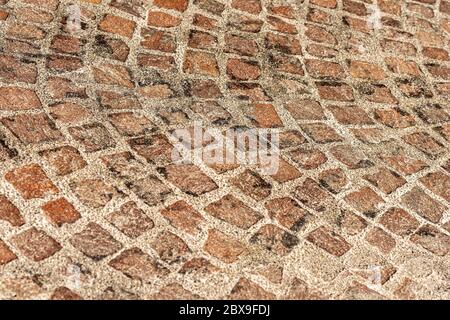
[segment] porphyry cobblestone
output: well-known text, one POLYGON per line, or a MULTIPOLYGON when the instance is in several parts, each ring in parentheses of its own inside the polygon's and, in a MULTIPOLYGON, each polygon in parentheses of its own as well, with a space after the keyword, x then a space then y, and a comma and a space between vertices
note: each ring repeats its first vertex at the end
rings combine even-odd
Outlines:
POLYGON ((0 0, 0 299, 450 299, 450 0, 0 0), (199 122, 222 131, 232 128, 258 128, 280 132, 280 166, 278 172, 267 175, 259 166, 207 164, 196 158, 190 165, 173 162, 176 129, 191 128, 199 122), (75 17, 80 9, 79 29, 75 17))

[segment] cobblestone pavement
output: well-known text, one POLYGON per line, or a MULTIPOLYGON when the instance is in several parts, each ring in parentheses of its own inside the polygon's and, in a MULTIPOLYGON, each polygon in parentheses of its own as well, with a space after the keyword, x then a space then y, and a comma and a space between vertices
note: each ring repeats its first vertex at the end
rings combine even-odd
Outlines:
POLYGON ((111 0, 0 0, 0 297, 4 299, 253 299, 450 299, 450 81, 450 0, 111 0), (280 166, 278 172, 268 175, 257 166, 206 164, 196 157, 192 164, 173 163, 171 155, 177 141, 171 133, 178 128, 191 128, 200 120, 206 128, 267 128, 280 134, 280 166))

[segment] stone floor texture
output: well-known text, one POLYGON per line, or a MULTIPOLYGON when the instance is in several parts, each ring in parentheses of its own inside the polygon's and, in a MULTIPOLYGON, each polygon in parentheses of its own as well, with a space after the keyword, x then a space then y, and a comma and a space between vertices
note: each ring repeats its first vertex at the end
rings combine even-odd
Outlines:
POLYGON ((450 0, 81 0, 0 0, 0 299, 450 299, 450 0), (208 128, 265 128, 280 134, 280 167, 277 173, 267 175, 256 165, 210 165, 197 158, 191 164, 177 164, 170 155, 177 141, 171 132, 179 128, 191 128, 200 121, 208 128), (77 7, 81 15, 77 25, 77 7))

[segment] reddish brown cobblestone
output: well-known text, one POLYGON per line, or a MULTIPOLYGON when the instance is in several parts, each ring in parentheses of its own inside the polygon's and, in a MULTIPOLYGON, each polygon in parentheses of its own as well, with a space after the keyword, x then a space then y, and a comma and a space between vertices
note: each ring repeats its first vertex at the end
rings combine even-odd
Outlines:
POLYGON ((111 213, 107 218, 109 222, 113 225, 118 229, 128 236, 132 238, 137 238, 150 229, 154 227, 154 223, 150 218, 146 216, 144 212, 140 209, 137 206, 134 202, 128 202, 121 206, 119 210, 111 213))
POLYGON ((95 260, 99 260, 118 251, 122 246, 119 242, 114 239, 107 231, 97 224, 93 223, 89 223, 83 231, 74 235, 70 240, 70 243, 76 248, 82 252, 89 257, 95 260))
POLYGON ((18 249, 23 255, 32 260, 37 262, 45 259, 50 257, 60 250, 62 249, 61 245, 43 231, 37 229, 33 227, 19 234, 14 236, 11 241, 18 249))
POLYGON ((450 0, 235 0, 0 0, 0 299, 51 299, 55 300, 112 299, 449 299, 450 209, 450 0), (221 146, 220 138, 232 133, 247 138, 237 151, 231 143, 221 146), (80 25, 68 6, 81 11, 80 25), (249 140, 258 134, 257 151, 249 140), (201 131, 202 141, 188 140, 201 131), (223 162, 219 155, 237 156, 223 162))
POLYGON ((32 115, 22 114, 15 117, 2 118, 0 122, 11 131, 11 133, 19 139, 25 145, 60 141, 63 139, 61 133, 57 129, 55 125, 48 116, 42 113, 32 115))
POLYGON ((4 265, 16 259, 17 257, 8 247, 4 242, 0 240, 0 265, 4 265))
POLYGON ((46 203, 42 208, 44 213, 52 223, 59 227, 66 223, 73 223, 79 219, 80 215, 78 211, 73 207, 73 205, 63 198, 62 198, 46 203))
POLYGON ((325 227, 320 227, 309 234, 307 238, 309 241, 333 255, 337 256, 341 256, 347 252, 350 248, 350 245, 341 236, 330 230, 325 227))
POLYGON ((232 195, 226 195, 221 199, 215 202, 208 205, 205 209, 206 212, 215 217, 219 219, 227 222, 240 228, 247 229, 254 224, 259 221, 262 217, 259 213, 255 211, 246 205, 241 201, 232 195))
POLYGON ((13 226, 20 226, 24 224, 25 222, 23 218, 20 213, 19 209, 6 197, 4 195, 0 195, 0 220, 6 221, 9 223, 13 226))
POLYGON ((233 300, 273 300, 275 297, 275 295, 266 291, 255 283, 245 278, 241 278, 231 291, 229 298, 233 300))
POLYGON ((163 275, 167 274, 167 269, 158 264, 155 260, 137 248, 132 248, 122 252, 121 254, 109 262, 109 265, 113 268, 121 272, 132 279, 137 279, 145 281, 150 281, 159 275, 163 275))
POLYGON ((236 261, 245 251, 245 247, 239 241, 228 236, 224 234, 217 230, 212 229, 208 233, 208 238, 205 244, 204 248, 206 252, 219 259, 226 263, 232 263, 236 261))
POLYGON ((277 221, 282 225, 287 228, 293 231, 298 231, 303 228, 306 223, 309 216, 309 213, 300 206, 294 199, 285 197, 287 198, 280 198, 271 200, 266 203, 266 207, 269 211, 270 216, 277 221))
POLYGON ((40 166, 35 164, 31 164, 17 169, 9 172, 5 175, 5 179, 12 184, 15 188, 21 195, 25 199, 42 198, 50 194, 54 194, 58 193, 58 189, 46 175, 40 166))
POLYGON ((191 206, 184 201, 181 200, 174 203, 161 211, 161 215, 165 217, 172 225, 188 233, 193 234, 197 233, 201 230, 199 226, 203 219, 203 217, 191 206))
POLYGON ((55 290, 50 299, 53 300, 83 300, 83 298, 68 288, 64 287, 60 287, 56 289, 55 290))

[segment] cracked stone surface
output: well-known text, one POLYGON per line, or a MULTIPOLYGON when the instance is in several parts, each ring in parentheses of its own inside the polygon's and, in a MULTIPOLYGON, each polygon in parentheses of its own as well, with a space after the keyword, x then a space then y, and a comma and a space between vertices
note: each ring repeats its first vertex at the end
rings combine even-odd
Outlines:
POLYGON ((0 0, 0 299, 450 299, 450 0, 80 0, 0 0), (177 141, 173 131, 182 128, 190 129, 201 120, 205 129, 258 128, 280 133, 279 170, 269 175, 257 165, 208 164, 197 158, 190 164, 174 163, 171 153, 177 141))

